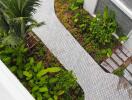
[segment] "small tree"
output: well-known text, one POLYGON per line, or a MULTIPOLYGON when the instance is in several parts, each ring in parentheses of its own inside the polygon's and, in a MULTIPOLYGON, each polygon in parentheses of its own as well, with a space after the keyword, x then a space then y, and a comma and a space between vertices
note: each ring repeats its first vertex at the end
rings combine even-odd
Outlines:
POLYGON ((35 21, 32 17, 32 14, 35 13, 36 9, 40 4, 39 5, 40 1, 41 0, 0 0, 0 12, 1 14, 0 19, 3 20, 3 25, 0 26, 5 26, 5 24, 7 28, 5 30, 9 29, 8 30, 8 32, 11 31, 9 32, 14 33, 18 36, 21 37, 25 37, 25 33, 33 26, 39 26, 40 24, 35 21))

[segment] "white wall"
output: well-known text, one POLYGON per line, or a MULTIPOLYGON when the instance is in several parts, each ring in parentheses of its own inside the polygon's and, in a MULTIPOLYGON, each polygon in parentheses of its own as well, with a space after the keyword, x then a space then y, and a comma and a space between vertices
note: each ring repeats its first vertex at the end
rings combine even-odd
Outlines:
POLYGON ((128 48, 132 55, 132 29, 128 35, 128 39, 125 43, 124 45, 128 48))
POLYGON ((132 10, 127 7, 124 3, 119 0, 110 0, 118 7, 131 19, 132 19, 132 10))
POLYGON ((0 59, 0 100, 35 100, 31 95, 23 86, 18 80, 10 71, 4 64, 0 59))
POLYGON ((95 11, 98 0, 84 0, 84 9, 88 11, 92 16, 95 16, 94 11, 95 11))

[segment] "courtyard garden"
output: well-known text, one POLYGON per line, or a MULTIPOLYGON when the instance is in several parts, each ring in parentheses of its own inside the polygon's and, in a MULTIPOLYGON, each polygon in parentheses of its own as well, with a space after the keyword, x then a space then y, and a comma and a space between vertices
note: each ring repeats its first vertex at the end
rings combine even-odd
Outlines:
MULTIPOLYGON (((91 16, 87 11, 83 9, 84 0, 52 0, 47 3, 43 2, 46 4, 54 2, 54 13, 51 8, 47 6, 47 11, 43 10, 49 15, 41 17, 46 21, 39 22, 34 18, 34 14, 37 12, 37 8, 41 7, 41 0, 0 0, 0 58, 2 61, 18 79, 29 92, 36 100, 83 100, 87 97, 92 96, 96 90, 93 85, 95 85, 99 89, 103 90, 97 86, 99 84, 93 84, 94 82, 96 83, 98 79, 97 75, 107 81, 114 80, 117 80, 116 76, 111 76, 109 80, 107 80, 109 76, 103 71, 110 72, 104 68, 100 65, 110 57, 114 62, 114 58, 111 57, 113 53, 115 53, 118 48, 122 47, 122 43, 128 38, 122 34, 119 37, 117 32, 120 26, 118 24, 116 20, 116 16, 115 12, 111 10, 106 6, 103 12, 103 14, 99 12, 97 13, 96 17, 91 16), (40 30, 37 34, 33 29, 38 29, 43 28, 42 35, 40 30), (47 34, 49 30, 50 35, 47 34), (63 32, 66 34, 59 34, 63 32), (106 75, 105 78, 101 76, 106 75), (57 15, 58 19, 55 19, 57 15), (49 18, 55 18, 52 20, 49 18), (78 48, 80 50, 74 50, 78 48), (92 93, 88 93, 90 90, 92 93), (96 72, 91 72, 94 70, 96 72), (60 27, 64 25, 64 27, 60 27), (65 28, 67 29, 65 32, 65 28), (47 40, 47 36, 49 36, 47 40), (68 70, 71 68, 72 70, 68 70), (49 11, 53 13, 48 12, 49 11)), ((123 59, 119 55, 115 55, 121 58, 122 63, 118 67, 112 68, 110 73, 112 73, 122 78, 127 66, 130 62, 128 59, 129 57, 123 61, 123 59)), ((102 88, 108 88, 106 85, 102 88)), ((102 85, 106 82, 101 82, 102 85)), ((110 86, 113 86, 114 81, 110 86)), ((128 55, 124 53, 125 56, 129 56, 128 55)), ((51 3, 49 6, 53 6, 51 3)), ((119 63, 115 62, 117 65, 119 63)))
POLYGON ((110 11, 107 6, 104 10, 104 13, 102 14, 99 12, 95 18, 89 15, 89 13, 83 9, 83 4, 84 0, 66 0, 68 1, 60 0, 55 0, 55 8, 57 16, 64 25, 70 32, 78 41, 84 48, 99 64, 105 59, 108 57, 110 57, 112 53, 115 49, 116 48, 121 45, 120 41, 123 41, 127 39, 127 37, 123 36, 122 36, 118 39, 115 38, 113 34, 116 34, 117 28, 118 30, 118 25, 115 18, 116 15, 115 15, 114 11, 110 11))
MULTIPOLYGON (((55 8, 56 14, 58 18, 65 27, 76 39, 80 44, 94 59, 101 67, 105 60, 106 60, 111 57, 114 52, 116 52, 116 50, 122 47, 122 43, 127 40, 127 37, 122 33, 118 34, 118 31, 121 30, 121 29, 116 20, 116 15, 114 11, 110 9, 106 6, 104 9, 103 14, 100 12, 97 13, 96 17, 92 17, 83 7, 84 0, 65 0, 67 1, 61 0, 55 0, 55 8)), ((113 69, 112 68, 112 72, 116 75, 120 77, 124 75, 124 71, 125 69, 131 61, 131 59, 127 60, 129 61, 124 62, 122 66, 113 71, 113 69)), ((103 67, 103 68, 107 73, 109 69, 109 68, 106 68, 107 66, 106 62, 105 65, 103 67)), ((113 57, 112 60, 117 66, 118 64, 113 57)), ((112 66, 110 65, 110 68, 114 66, 112 66)), ((122 59, 121 57, 118 58, 122 59)), ((123 59, 121 62, 124 61, 123 59)), ((118 54, 115 55, 118 56, 118 54)))
POLYGON ((84 95, 83 91, 77 82, 77 80, 75 76, 72 71, 67 71, 59 61, 52 54, 35 34, 32 30, 32 28, 36 27, 40 27, 45 24, 43 23, 45 22, 39 22, 39 23, 35 20, 33 19, 32 14, 36 12, 36 7, 40 6, 40 4, 41 4, 39 0, 0 0, 0 53, 0 58, 6 65, 17 77, 32 95, 36 100, 84 100, 84 95))

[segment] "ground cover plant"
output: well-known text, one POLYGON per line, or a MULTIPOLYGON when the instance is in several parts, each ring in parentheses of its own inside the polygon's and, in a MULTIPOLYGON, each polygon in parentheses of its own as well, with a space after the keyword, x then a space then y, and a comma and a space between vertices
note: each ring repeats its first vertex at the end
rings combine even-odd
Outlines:
POLYGON ((40 26, 44 23, 39 23, 32 19, 32 14, 37 10, 34 8, 40 5, 40 1, 38 0, 0 0, 0 52, 0 58, 7 66, 17 77, 33 96, 36 100, 84 100, 84 95, 83 91, 78 84, 76 80, 77 80, 75 76, 73 75, 72 71, 67 71, 57 60, 50 52, 37 36, 33 33, 32 28, 40 26), (31 40, 33 37, 37 37, 37 43, 31 49, 29 45, 28 46, 29 43, 33 44, 35 42, 31 40), (27 39, 29 34, 30 32, 32 35, 30 39, 27 39))
POLYGON ((113 51, 120 43, 113 35, 113 33, 116 33, 116 30, 118 26, 116 22, 114 13, 111 11, 109 12, 107 7, 105 8, 103 16, 101 13, 97 14, 97 17, 94 18, 89 15, 88 12, 83 9, 83 0, 65 0, 67 1, 61 0, 55 0, 55 6, 56 14, 60 20, 64 25, 79 42, 92 57, 99 63, 100 63, 105 59, 111 55, 113 51))
POLYGON ((3 45, 1 42, 0 49, 0 57, 1 59, 8 67, 18 78, 29 91, 35 98, 37 100, 83 100, 83 92, 81 88, 79 86, 76 81, 76 79, 71 71, 70 72, 64 69, 64 68, 53 56, 49 51, 41 42, 37 44, 37 46, 30 51, 25 45, 25 44, 22 40, 17 47, 11 47, 8 45, 3 45))

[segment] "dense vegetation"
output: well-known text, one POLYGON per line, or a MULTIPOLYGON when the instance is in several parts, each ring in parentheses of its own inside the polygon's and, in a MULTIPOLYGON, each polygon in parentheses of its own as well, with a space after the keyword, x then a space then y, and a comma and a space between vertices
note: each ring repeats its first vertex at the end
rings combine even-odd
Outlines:
POLYGON ((94 18, 89 15, 88 12, 83 9, 83 0, 65 0, 67 1, 61 0, 56 0, 55 3, 55 8, 57 16, 64 25, 72 34, 79 42, 85 49, 89 53, 90 53, 93 58, 99 63, 100 63, 105 59, 111 55, 113 51, 120 43, 113 35, 116 31, 118 26, 116 21, 115 19, 115 15, 113 11, 108 11, 108 10, 107 6, 104 10, 104 14, 102 14, 98 13, 96 17, 94 18))
POLYGON ((82 90, 77 83, 72 71, 68 71, 64 69, 64 68, 53 56, 40 40, 39 41, 36 46, 32 47, 34 48, 29 48, 27 45, 29 40, 26 40, 27 34, 29 32, 31 32, 34 36, 36 35, 32 32, 32 28, 40 26, 44 23, 38 23, 32 18, 32 14, 36 11, 35 7, 39 6, 40 1, 38 0, 0 0, 0 53, 0 58, 7 66, 18 78, 29 91, 35 98, 37 100, 84 100, 84 95, 82 90))
POLYGON ((27 48, 23 42, 20 42, 18 46, 17 44, 17 47, 9 47, 9 45, 5 45, 1 44, 0 47, 0 57, 2 60, 8 67, 20 80, 29 91, 36 99, 37 100, 64 100, 83 100, 83 93, 81 89, 78 84, 77 85, 76 79, 71 72, 66 71, 58 61, 53 57, 42 43, 40 43, 31 51, 27 48), (66 98, 68 99, 63 99, 66 98))

